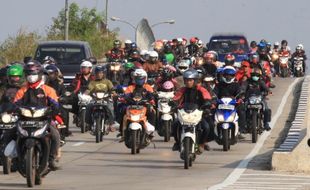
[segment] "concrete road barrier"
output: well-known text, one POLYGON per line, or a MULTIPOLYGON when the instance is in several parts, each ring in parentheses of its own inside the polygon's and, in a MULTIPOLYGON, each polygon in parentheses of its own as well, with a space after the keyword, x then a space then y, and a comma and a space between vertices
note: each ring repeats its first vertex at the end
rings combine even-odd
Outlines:
POLYGON ((306 76, 303 82, 297 110, 294 121, 293 121, 286 138, 279 148, 277 148, 272 157, 272 169, 277 171, 298 172, 303 172, 307 173, 310 172, 310 166, 309 162, 310 152, 310 148, 307 144, 307 141, 310 135, 309 129, 310 127, 310 117, 307 116, 310 114, 310 109, 308 109, 310 105, 309 101, 310 99, 310 89, 309 91, 310 83, 310 76, 306 76))

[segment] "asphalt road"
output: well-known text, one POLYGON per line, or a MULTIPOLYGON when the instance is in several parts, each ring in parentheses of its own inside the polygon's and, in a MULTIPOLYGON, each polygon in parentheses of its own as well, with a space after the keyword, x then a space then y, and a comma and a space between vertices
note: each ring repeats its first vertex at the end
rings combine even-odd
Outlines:
MULTIPOLYGON (((222 152, 222 146, 217 145, 215 142, 210 143, 212 150, 205 152, 197 158, 192 167, 188 170, 183 170, 183 162, 179 157, 179 152, 173 152, 171 149, 173 142, 165 143, 161 137, 156 137, 153 144, 142 150, 139 155, 131 155, 129 149, 127 149, 123 143, 119 143, 116 137, 116 133, 112 133, 105 137, 102 143, 96 144, 95 137, 90 135, 89 133, 81 134, 77 127, 70 127, 74 132, 72 137, 67 138, 67 144, 63 147, 61 163, 62 169, 47 175, 43 180, 43 184, 33 189, 103 189, 116 190, 123 189, 134 190, 165 189, 192 190, 197 189, 201 190, 222 182, 246 156, 253 148, 255 144, 251 143, 250 135, 246 135, 246 139, 231 147, 231 150, 227 152, 222 152)), ((290 78, 282 79, 278 78, 274 80, 277 86, 270 97, 269 104, 274 114, 278 108, 283 96, 287 90, 289 85, 296 79, 290 78)), ((26 186, 26 180, 17 173, 0 176, 0 189, 28 189, 26 186)), ((274 128, 279 127, 276 122, 274 128)), ((258 165, 262 163, 257 162, 258 165)))

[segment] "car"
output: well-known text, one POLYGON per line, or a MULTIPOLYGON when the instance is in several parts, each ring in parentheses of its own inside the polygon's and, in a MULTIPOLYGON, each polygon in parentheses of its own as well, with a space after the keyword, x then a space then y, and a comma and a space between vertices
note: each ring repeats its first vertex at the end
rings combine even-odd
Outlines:
POLYGON ((234 55, 235 57, 235 65, 233 66, 239 67, 241 66, 241 62, 246 59, 248 59, 248 54, 250 50, 249 45, 247 39, 244 35, 240 34, 216 34, 211 37, 207 47, 209 51, 214 51, 218 53, 218 61, 223 62, 224 64, 225 56, 230 53, 234 55))
POLYGON ((57 66, 60 70, 64 76, 64 84, 67 85, 71 83, 74 78, 76 73, 80 72, 80 65, 82 60, 91 58, 93 55, 90 46, 88 42, 80 41, 45 41, 39 43, 35 53, 34 59, 42 62, 46 56, 50 56, 54 58, 57 63, 57 66))

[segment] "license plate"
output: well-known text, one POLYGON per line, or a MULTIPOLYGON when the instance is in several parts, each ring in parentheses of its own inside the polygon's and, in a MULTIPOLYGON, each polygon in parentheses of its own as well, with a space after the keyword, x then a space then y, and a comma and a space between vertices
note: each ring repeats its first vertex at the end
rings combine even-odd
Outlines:
POLYGON ((256 105, 249 105, 246 107, 251 108, 261 109, 262 107, 262 105, 258 104, 256 105))
POLYGON ((218 109, 227 110, 234 110, 235 108, 235 106, 234 105, 230 105, 220 104, 218 105, 218 109))
POLYGON ((21 121, 20 123, 23 128, 39 128, 43 127, 46 123, 47 122, 39 121, 21 121))
POLYGON ((0 129, 4 130, 5 129, 11 129, 15 127, 15 124, 0 124, 0 129))

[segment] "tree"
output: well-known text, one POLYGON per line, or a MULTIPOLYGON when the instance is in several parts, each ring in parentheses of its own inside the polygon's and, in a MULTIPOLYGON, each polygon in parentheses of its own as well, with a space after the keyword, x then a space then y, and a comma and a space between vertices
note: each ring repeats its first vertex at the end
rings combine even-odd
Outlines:
MULTIPOLYGON (((89 42, 93 52, 96 57, 100 58, 104 56, 104 52, 108 51, 112 46, 113 41, 116 37, 116 33, 112 32, 106 30, 104 22, 103 14, 99 14, 96 9, 81 8, 75 3, 71 3, 69 7, 69 40, 80 40, 89 42), (109 35, 107 38, 107 31, 109 35)), ((53 18, 53 24, 49 27, 47 32, 48 34, 48 39, 53 40, 60 39, 64 39, 65 19, 65 9, 61 10, 56 18, 53 18)))
POLYGON ((37 45, 38 41, 42 39, 41 35, 40 37, 36 32, 27 32, 25 29, 21 28, 18 32, 16 36, 9 36, 0 46, 0 50, 1 64, 6 64, 10 62, 17 61, 22 61, 25 56, 29 56, 33 54, 37 45))

